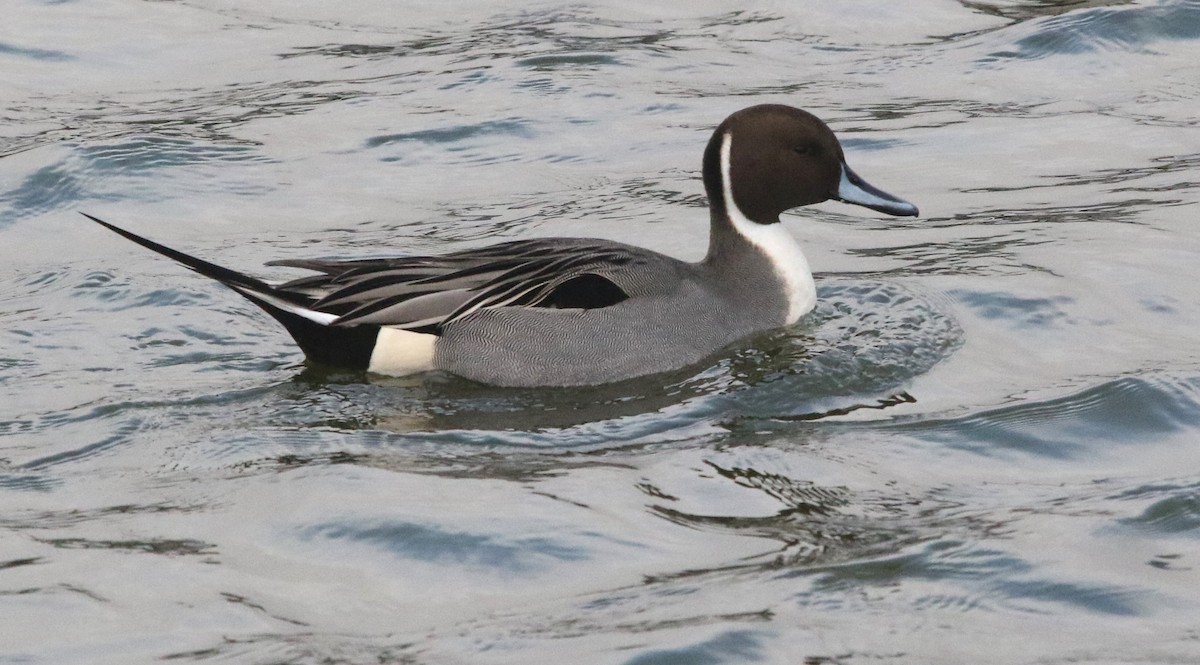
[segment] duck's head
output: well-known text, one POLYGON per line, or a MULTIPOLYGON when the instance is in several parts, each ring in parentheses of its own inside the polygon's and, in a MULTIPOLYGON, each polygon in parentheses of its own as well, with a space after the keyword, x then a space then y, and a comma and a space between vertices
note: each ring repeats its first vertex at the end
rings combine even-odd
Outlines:
POLYGON ((846 163, 840 143, 825 123, 808 112, 788 106, 768 104, 750 107, 734 113, 717 127, 705 151, 703 169, 705 187, 714 210, 730 213, 737 211, 753 222, 768 224, 778 222, 780 213, 795 207, 833 200, 859 205, 892 215, 917 216, 918 208, 910 203, 871 186, 852 171, 846 163))

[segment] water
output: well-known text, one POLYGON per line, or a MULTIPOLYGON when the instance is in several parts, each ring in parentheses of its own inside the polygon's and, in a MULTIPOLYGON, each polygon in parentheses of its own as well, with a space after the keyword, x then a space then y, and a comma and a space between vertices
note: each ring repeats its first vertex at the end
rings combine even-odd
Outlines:
MULTIPOLYGON (((691 4, 661 9, 642 3, 405 3, 67 2, 9 1, 0 40, 0 663, 485 663, 1190 663, 1200 661, 1200 360, 1195 260, 1200 253, 1200 2, 976 2, 691 4), (891 219, 831 202, 787 217, 817 273, 822 304, 798 327, 746 341, 696 368, 590 390, 500 390, 441 375, 389 380, 307 370, 285 334, 246 301, 84 221, 84 209, 183 249, 247 270, 273 258, 441 252, 513 238, 572 234, 619 239, 695 260, 707 246, 699 157, 710 130, 729 112, 760 101, 800 105, 829 120, 864 178, 921 206, 921 219, 891 219)), ((283 268, 260 269, 270 279, 296 275, 283 268)))

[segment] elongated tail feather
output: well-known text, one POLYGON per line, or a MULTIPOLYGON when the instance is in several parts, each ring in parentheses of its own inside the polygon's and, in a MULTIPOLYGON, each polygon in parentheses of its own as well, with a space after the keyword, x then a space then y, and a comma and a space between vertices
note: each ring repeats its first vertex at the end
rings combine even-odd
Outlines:
POLYGON ((283 325, 310 360, 324 364, 361 369, 368 367, 379 330, 378 326, 332 326, 339 319, 336 315, 311 309, 294 294, 285 293, 254 277, 175 250, 111 224, 86 213, 81 213, 90 220, 144 247, 169 258, 194 271, 219 282, 230 288, 257 305, 283 325))
POLYGON ((203 275, 229 286, 241 286, 254 291, 269 293, 275 291, 271 286, 253 277, 198 258, 170 248, 111 224, 86 213, 80 213, 85 217, 134 242, 155 252, 168 257, 203 275))

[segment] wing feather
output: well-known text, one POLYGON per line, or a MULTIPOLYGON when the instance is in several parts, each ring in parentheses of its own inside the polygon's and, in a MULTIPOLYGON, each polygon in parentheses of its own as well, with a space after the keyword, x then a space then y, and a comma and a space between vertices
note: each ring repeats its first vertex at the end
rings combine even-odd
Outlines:
POLYGON ((409 257, 339 261, 322 259, 273 261, 271 265, 301 268, 321 273, 288 281, 276 287, 279 292, 301 295, 313 300, 312 309, 337 315, 336 326, 382 325, 439 333, 442 327, 482 309, 523 306, 587 308, 612 305, 628 297, 632 280, 628 269, 634 264, 669 258, 620 243, 586 239, 522 240, 434 257, 409 257), (602 286, 603 297, 562 297, 562 291, 602 286))

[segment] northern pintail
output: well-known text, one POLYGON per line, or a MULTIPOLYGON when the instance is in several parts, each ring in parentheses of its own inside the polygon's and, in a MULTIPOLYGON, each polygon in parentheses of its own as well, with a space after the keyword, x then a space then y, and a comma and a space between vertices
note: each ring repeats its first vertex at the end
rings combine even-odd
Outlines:
POLYGON ((318 273, 275 285, 164 246, 86 214, 90 219, 237 291, 282 323, 311 362, 397 376, 438 369, 485 383, 512 386, 553 386, 601 384, 685 367, 748 335, 793 324, 815 307, 816 291, 803 251, 779 221, 781 212, 833 199, 893 215, 917 216, 916 206, 867 184, 847 166, 839 141, 825 123, 806 111, 782 105, 758 105, 733 113, 716 128, 703 154, 703 180, 710 207, 710 237, 707 255, 697 263, 684 262, 644 248, 599 239, 553 238, 521 240, 443 255, 354 260, 280 260, 267 264, 312 270, 318 273))

